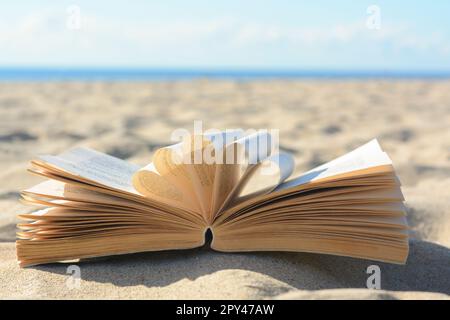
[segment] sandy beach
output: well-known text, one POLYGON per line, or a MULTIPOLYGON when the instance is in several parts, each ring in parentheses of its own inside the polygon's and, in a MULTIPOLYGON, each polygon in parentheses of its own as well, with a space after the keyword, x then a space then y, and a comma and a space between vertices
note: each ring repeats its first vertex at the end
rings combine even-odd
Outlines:
POLYGON ((381 299, 450 299, 450 81, 388 80, 325 80, 215 81, 205 80, 170 82, 84 82, 0 83, 0 239, 0 298, 124 299, 129 298, 154 299, 381 299), (84 261, 78 264, 81 269, 80 288, 67 289, 66 264, 55 264, 21 269, 17 264, 15 254, 16 214, 33 211, 19 202, 19 191, 42 180, 26 172, 28 161, 38 154, 56 154, 75 146, 86 146, 141 165, 149 164, 153 152, 158 148, 171 143, 170 134, 177 128, 192 129, 194 120, 202 120, 205 128, 280 129, 281 148, 294 154, 296 161, 296 173, 300 173, 345 153, 376 137, 392 159, 403 186, 411 229, 410 255, 405 266, 348 258, 306 253, 255 253, 229 254, 214 252, 207 248, 179 251, 145 253, 84 261), (366 290, 367 266, 378 264, 381 270, 381 291, 366 290))

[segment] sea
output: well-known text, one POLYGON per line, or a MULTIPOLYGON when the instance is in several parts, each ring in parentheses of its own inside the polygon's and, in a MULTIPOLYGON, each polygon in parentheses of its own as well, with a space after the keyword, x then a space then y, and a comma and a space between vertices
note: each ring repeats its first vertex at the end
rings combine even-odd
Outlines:
POLYGON ((222 79, 242 81, 254 80, 293 79, 336 79, 340 80, 345 79, 353 80, 370 79, 450 79, 450 71, 404 71, 382 70, 359 70, 355 71, 337 70, 290 70, 286 69, 280 70, 248 69, 187 69, 181 68, 177 69, 149 68, 90 68, 53 67, 49 68, 39 67, 0 67, 0 82, 7 82, 15 81, 19 82, 62 81, 171 81, 201 79, 222 79))

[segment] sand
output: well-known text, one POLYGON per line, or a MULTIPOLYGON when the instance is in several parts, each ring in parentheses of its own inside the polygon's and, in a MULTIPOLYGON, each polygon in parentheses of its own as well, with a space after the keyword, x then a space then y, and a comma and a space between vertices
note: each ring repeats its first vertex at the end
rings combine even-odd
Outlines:
POLYGON ((260 81, 244 82, 199 80, 161 83, 0 83, 0 182, 0 298, 62 298, 66 299, 103 298, 124 298, 175 299, 179 298, 308 299, 445 299, 450 297, 450 97, 450 81, 260 81), (393 265, 349 258, 303 253, 262 253, 228 254, 214 252, 207 248, 183 251, 145 253, 84 261, 77 264, 81 269, 81 281, 77 287, 68 286, 67 264, 55 264, 21 269, 17 266, 14 247, 16 214, 32 211, 18 202, 18 191, 41 180, 26 172, 27 161, 38 153, 58 153, 70 147, 81 145, 90 147, 142 165, 150 161, 152 152, 160 146, 170 143, 170 134, 177 128, 192 129, 193 120, 204 120, 204 128, 280 128, 281 148, 294 153, 297 163, 296 172, 301 172, 334 158, 375 137, 392 158, 404 188, 412 234, 410 255, 406 266, 393 265), (381 267, 381 290, 366 290, 366 269, 372 263, 381 267))

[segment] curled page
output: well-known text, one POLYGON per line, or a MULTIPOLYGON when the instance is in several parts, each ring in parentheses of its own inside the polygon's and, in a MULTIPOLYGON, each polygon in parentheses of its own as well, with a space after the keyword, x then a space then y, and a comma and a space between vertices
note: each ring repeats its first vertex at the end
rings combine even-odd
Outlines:
POLYGON ((143 196, 160 200, 175 206, 188 209, 199 213, 199 202, 192 188, 192 179, 191 174, 182 159, 183 155, 182 151, 184 146, 181 142, 164 148, 158 149, 153 156, 153 162, 142 168, 135 173, 132 178, 133 187, 143 196))
POLYGON ((246 171, 240 178, 234 189, 228 195, 217 212, 218 213, 224 210, 225 208, 236 205, 250 198, 269 193, 273 191, 291 175, 295 167, 294 157, 290 154, 286 153, 277 153, 267 158, 258 164, 249 167, 246 171))
POLYGON ((140 170, 134 174, 132 179, 133 185, 139 193, 145 196, 152 198, 163 198, 167 201, 174 201, 179 202, 183 201, 183 192, 174 185, 172 184, 163 176, 157 171, 153 163, 151 163, 144 168, 140 170))
POLYGON ((295 164, 293 156, 287 153, 278 153, 267 158, 258 164, 249 168, 239 182, 237 186, 233 191, 230 197, 222 207, 222 209, 229 205, 235 205, 247 199, 272 192, 292 174, 295 164))

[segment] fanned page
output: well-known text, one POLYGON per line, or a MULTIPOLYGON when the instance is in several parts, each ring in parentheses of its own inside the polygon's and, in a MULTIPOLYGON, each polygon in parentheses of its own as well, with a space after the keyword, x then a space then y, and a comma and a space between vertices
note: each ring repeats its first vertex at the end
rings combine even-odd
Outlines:
POLYGON ((408 235, 400 183, 396 176, 390 160, 375 140, 339 158, 286 181, 294 169, 293 156, 274 152, 269 144, 257 144, 258 148, 248 148, 252 143, 269 138, 265 132, 247 135, 239 132, 218 132, 201 136, 199 147, 185 151, 186 143, 180 143, 157 150, 150 164, 142 168, 119 159, 85 148, 75 148, 57 156, 42 156, 32 161, 30 171, 48 179, 22 192, 23 201, 38 207, 37 211, 20 215, 17 249, 18 260, 21 266, 135 252, 199 247, 205 243, 205 233, 209 228, 213 233, 212 248, 221 251, 301 251, 340 255, 400 263, 404 263, 408 253, 408 235), (209 153, 222 162, 185 163, 181 159, 193 160, 199 154, 209 153), (235 162, 230 163, 222 161, 231 154, 235 162), (229 136, 237 137, 230 143, 225 138, 229 136))

